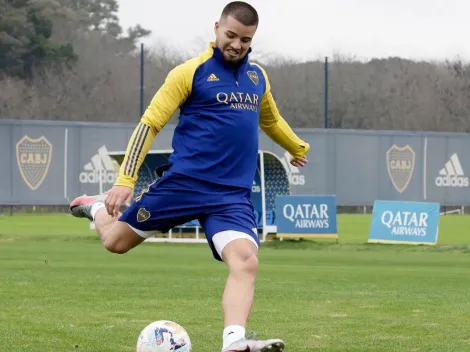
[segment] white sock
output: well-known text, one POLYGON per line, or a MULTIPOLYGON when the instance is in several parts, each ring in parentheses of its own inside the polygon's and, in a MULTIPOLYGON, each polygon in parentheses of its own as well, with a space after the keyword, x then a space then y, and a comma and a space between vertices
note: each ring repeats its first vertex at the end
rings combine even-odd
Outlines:
POLYGON ((98 210, 105 207, 105 204, 100 202, 97 202, 92 205, 90 212, 94 221, 95 217, 95 216, 98 210))
POLYGON ((236 341, 244 337, 245 337, 245 328, 241 326, 237 325, 226 326, 223 332, 223 349, 227 348, 229 346, 236 341))

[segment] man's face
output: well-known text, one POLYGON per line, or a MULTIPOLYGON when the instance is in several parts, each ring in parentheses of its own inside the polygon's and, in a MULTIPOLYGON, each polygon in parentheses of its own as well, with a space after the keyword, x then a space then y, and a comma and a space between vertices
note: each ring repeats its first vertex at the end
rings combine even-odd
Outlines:
POLYGON ((258 26, 245 26, 229 15, 227 18, 215 24, 216 42, 215 40, 216 45, 220 50, 227 61, 235 64, 242 60, 246 55, 250 47, 252 40, 258 26))

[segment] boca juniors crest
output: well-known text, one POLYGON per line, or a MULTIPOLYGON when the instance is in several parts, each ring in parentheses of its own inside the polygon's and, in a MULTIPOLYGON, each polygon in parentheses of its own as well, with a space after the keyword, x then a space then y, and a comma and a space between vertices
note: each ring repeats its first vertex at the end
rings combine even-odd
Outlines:
POLYGON ((415 164, 415 153, 413 149, 408 145, 401 147, 396 146, 398 145, 394 145, 389 148, 386 154, 387 167, 390 179, 393 185, 398 192, 403 193, 408 186, 412 178, 414 168, 415 164))
POLYGON ((19 140, 16 145, 16 155, 18 167, 23 180, 30 189, 34 190, 38 189, 46 177, 50 166, 53 146, 44 135, 37 139, 33 139, 27 136, 25 136, 19 140))
POLYGON ((251 81, 256 85, 258 85, 259 81, 259 79, 258 75, 256 71, 247 71, 247 74, 251 81))

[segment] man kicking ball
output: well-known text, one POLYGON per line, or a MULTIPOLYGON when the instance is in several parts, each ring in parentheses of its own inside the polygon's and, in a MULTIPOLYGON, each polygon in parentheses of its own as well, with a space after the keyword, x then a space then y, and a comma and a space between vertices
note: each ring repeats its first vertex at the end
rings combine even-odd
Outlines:
POLYGON ((258 340, 246 336, 245 327, 252 308, 258 264, 258 249, 260 245, 250 193, 257 167, 259 127, 275 142, 291 154, 291 164, 302 168, 307 162, 306 156, 309 150, 309 144, 297 137, 279 113, 272 95, 268 76, 262 67, 248 61, 251 43, 258 26, 258 13, 252 6, 244 2, 235 1, 227 4, 214 28, 216 38, 204 52, 172 69, 150 103, 130 139, 118 178, 110 191, 103 195, 78 197, 69 205, 72 215, 95 221, 95 227, 105 248, 114 253, 125 253, 157 233, 164 233, 176 226, 195 219, 199 220, 215 259, 226 264, 229 271, 222 301, 224 315, 223 352, 281 352, 285 343, 280 339, 258 340), (155 138, 178 108, 180 110, 179 121, 173 136, 173 151, 162 175, 137 197, 121 215, 120 208, 123 202, 132 198, 138 171, 155 138))

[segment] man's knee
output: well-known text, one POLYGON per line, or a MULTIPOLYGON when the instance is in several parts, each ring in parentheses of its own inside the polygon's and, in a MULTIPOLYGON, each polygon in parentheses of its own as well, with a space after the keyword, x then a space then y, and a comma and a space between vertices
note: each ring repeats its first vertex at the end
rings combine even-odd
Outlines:
POLYGON ((252 242, 246 239, 239 239, 231 242, 227 244, 223 251, 223 258, 232 272, 241 272, 254 274, 258 271, 259 262, 257 254, 258 250, 257 246, 252 242))
POLYGON ((106 238, 103 243, 104 246, 109 252, 117 254, 124 254, 128 252, 131 249, 127 243, 113 236, 106 238))
POLYGON ((239 266, 239 270, 248 273, 252 274, 256 274, 258 270, 259 264, 259 262, 256 251, 242 257, 239 266))
POLYGON ((109 252, 119 254, 124 254, 144 241, 144 239, 137 234, 126 224, 122 222, 117 222, 109 231, 104 237, 103 244, 104 246, 109 252))

